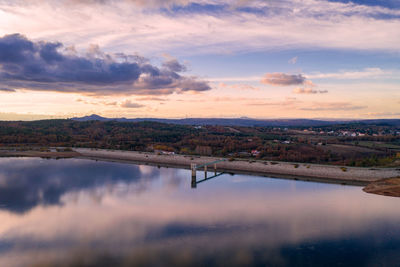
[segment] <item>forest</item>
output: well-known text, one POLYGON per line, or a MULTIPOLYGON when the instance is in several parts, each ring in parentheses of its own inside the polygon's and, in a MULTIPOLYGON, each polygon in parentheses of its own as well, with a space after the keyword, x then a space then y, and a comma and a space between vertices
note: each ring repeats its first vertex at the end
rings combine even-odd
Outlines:
POLYGON ((0 122, 0 148, 26 149, 33 148, 66 147, 80 147, 110 149, 142 151, 160 153, 174 153, 190 155, 207 155, 234 158, 250 158, 254 159, 329 164, 370 167, 375 166, 400 166, 400 129, 390 125, 356 124, 334 125, 315 127, 259 127, 202 125, 183 125, 145 121, 141 122, 94 121, 76 121, 75 120, 47 120, 27 122, 0 122))

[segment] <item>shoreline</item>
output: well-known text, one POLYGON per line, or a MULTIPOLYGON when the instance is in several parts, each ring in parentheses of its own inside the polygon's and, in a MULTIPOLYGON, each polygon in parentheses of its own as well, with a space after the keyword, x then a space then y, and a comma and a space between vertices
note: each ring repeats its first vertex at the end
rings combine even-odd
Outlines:
MULTIPOLYGON (((276 178, 341 184, 360 185, 366 185, 372 182, 387 178, 391 178, 400 177, 400 168, 369 168, 351 167, 289 162, 263 161, 235 159, 234 161, 229 161, 219 162, 217 165, 218 172, 246 174, 276 178)), ((201 156, 179 155, 159 155, 147 152, 125 151, 95 149, 85 148, 73 148, 73 152, 51 152, 29 151, 18 152, 18 151, 0 151, 0 157, 10 157, 14 156, 27 157, 66 158, 79 158, 108 161, 138 164, 142 164, 189 169, 192 163, 199 165, 221 159, 221 158, 201 156)), ((211 165, 209 171, 213 170, 211 165)), ((197 170, 202 172, 205 170, 197 170)))
MULTIPOLYGON (((390 168, 372 168, 346 167, 327 165, 287 162, 266 161, 244 160, 235 159, 234 161, 225 161, 217 164, 217 169, 220 171, 238 173, 253 173, 259 175, 276 175, 288 177, 295 177, 314 178, 328 180, 350 181, 361 182, 370 182, 385 178, 391 178, 400 176, 400 169, 390 168)), ((128 161, 135 161, 141 163, 151 163, 163 165, 167 165, 189 169, 192 162, 198 165, 221 159, 222 158, 199 156, 175 155, 157 155, 153 153, 126 151, 119 151, 87 149, 78 148, 73 150, 77 152, 82 156, 88 158, 108 159, 128 161)))
POLYGON ((75 158, 80 156, 79 152, 74 151, 68 152, 55 152, 39 151, 33 150, 21 151, 1 150, 0 151, 0 158, 3 157, 31 157, 52 158, 75 158))
MULTIPOLYGON (((217 168, 219 173, 222 172, 226 174, 232 174, 230 175, 239 174, 248 175, 269 178, 277 179, 294 180, 310 182, 315 182, 332 184, 336 184, 358 186, 365 186, 371 183, 368 181, 359 181, 344 179, 327 178, 319 177, 315 177, 295 175, 282 174, 262 172, 252 171, 245 171, 235 170, 235 171, 217 168)), ((103 158, 104 157, 90 157, 80 156, 74 158, 83 159, 94 160, 98 161, 119 163, 132 164, 143 165, 148 166, 168 168, 175 168, 191 170, 189 166, 178 165, 165 163, 159 163, 139 161, 131 160, 103 158)), ((213 171, 213 169, 209 169, 209 173, 213 171)), ((198 170, 198 172, 203 172, 203 170, 198 170)), ((203 174, 201 174, 200 179, 202 179, 203 174)))

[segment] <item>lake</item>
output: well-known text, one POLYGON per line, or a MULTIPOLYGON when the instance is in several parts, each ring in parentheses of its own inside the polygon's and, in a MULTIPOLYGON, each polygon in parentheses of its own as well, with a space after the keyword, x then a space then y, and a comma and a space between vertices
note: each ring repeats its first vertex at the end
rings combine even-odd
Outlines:
MULTIPOLYGON (((400 261, 400 199, 364 193, 361 187, 298 181, 243 175, 225 174, 198 184, 196 188, 192 188, 190 170, 77 159, 0 158, 0 266, 396 266, 400 261)), ((198 179, 203 178, 204 173, 198 172, 198 179)))

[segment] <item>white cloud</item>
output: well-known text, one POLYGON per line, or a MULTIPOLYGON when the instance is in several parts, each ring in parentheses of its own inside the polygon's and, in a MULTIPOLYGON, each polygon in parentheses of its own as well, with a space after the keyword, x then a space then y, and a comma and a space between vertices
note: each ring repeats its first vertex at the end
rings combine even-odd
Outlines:
MULTIPOLYGON (((229 4, 232 8, 224 11, 215 16, 206 12, 192 13, 184 12, 171 15, 156 11, 145 12, 128 1, 114 1, 108 5, 74 5, 58 6, 47 1, 35 2, 35 5, 10 5, 1 0, 0 5, 0 35, 17 32, 38 39, 58 40, 68 44, 80 44, 85 47, 92 43, 96 43, 109 50, 122 50, 129 54, 138 51, 147 55, 154 53, 172 52, 182 54, 209 53, 226 53, 240 51, 255 51, 269 49, 308 48, 324 48, 370 50, 400 51, 400 20, 395 16, 400 16, 400 11, 381 7, 374 7, 316 0, 293 0, 291 1, 246 1, 241 4, 258 9, 266 15, 238 11, 230 1, 206 1, 216 4, 229 4)), ((161 1, 150 1, 155 5, 161 1)))
POLYGON ((218 86, 220 88, 226 88, 236 90, 247 91, 251 90, 256 91, 260 90, 260 88, 247 84, 233 84, 219 83, 218 86))
POLYGON ((316 94, 320 93, 318 94, 328 93, 328 91, 326 90, 316 90, 312 88, 308 87, 304 87, 306 88, 295 88, 293 91, 293 93, 298 94, 316 94))
POLYGON ((287 62, 291 64, 296 64, 298 59, 298 57, 296 56, 292 58, 287 62))
POLYGON ((260 81, 260 78, 262 75, 258 76, 254 76, 240 77, 234 76, 236 77, 221 77, 207 78, 208 81, 213 82, 256 82, 260 81))
MULTIPOLYGON (((400 75, 400 70, 390 69, 384 69, 376 67, 370 67, 357 70, 340 70, 336 72, 330 72, 326 73, 318 72, 314 72, 304 73, 303 76, 308 79, 335 79, 339 80, 374 79, 399 79, 400 75)), ((260 80, 260 77, 256 76, 249 76, 245 77, 216 77, 207 80, 214 82, 252 82, 260 80)))
POLYGON ((300 110, 307 111, 344 111, 355 110, 364 109, 368 107, 366 106, 358 105, 352 104, 354 103, 342 102, 315 102, 310 105, 300 108, 300 110))
POLYGON ((307 75, 307 78, 314 79, 330 79, 328 78, 335 79, 369 79, 384 78, 393 77, 395 73, 395 71, 385 70, 380 69, 382 68, 366 68, 362 70, 342 70, 338 72, 330 73, 312 73, 307 75))
POLYGON ((139 108, 144 107, 144 105, 138 104, 133 102, 129 100, 125 100, 122 104, 121 102, 121 107, 126 108, 139 108))

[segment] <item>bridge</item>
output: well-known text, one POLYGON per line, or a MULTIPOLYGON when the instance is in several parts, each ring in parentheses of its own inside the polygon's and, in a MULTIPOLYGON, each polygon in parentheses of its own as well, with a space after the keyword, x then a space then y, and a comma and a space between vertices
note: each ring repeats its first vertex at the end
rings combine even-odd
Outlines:
POLYGON ((213 178, 217 177, 223 174, 223 172, 217 174, 217 163, 227 161, 227 159, 219 159, 221 160, 217 160, 210 162, 198 165, 194 163, 191 164, 192 180, 191 186, 192 188, 196 188, 198 183, 205 182, 203 181, 209 180, 213 178), (196 175, 198 169, 201 169, 204 168, 204 179, 197 181, 196 175), (214 176, 208 177, 207 176, 207 170, 209 165, 213 165, 214 172, 214 176))

